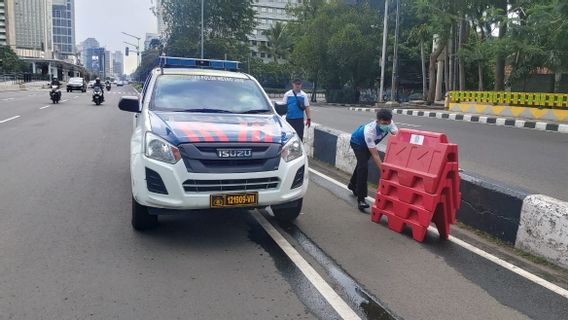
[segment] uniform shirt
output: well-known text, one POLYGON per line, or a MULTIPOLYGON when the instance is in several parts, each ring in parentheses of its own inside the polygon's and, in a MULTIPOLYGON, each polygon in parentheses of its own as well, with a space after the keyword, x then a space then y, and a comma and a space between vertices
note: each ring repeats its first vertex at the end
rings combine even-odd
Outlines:
POLYGON ((309 107, 309 100, 307 94, 302 90, 294 95, 293 91, 289 89, 289 91, 285 93, 282 103, 287 104, 288 110, 286 117, 288 119, 304 119, 304 112, 298 105, 298 101, 304 104, 304 106, 309 107), (297 95, 297 100, 295 99, 297 95))
POLYGON ((387 133, 395 134, 399 131, 394 121, 391 121, 388 132, 383 131, 375 120, 367 124, 359 126, 356 130, 352 133, 350 142, 354 144, 362 147, 366 145, 369 149, 374 148, 389 134, 387 133))

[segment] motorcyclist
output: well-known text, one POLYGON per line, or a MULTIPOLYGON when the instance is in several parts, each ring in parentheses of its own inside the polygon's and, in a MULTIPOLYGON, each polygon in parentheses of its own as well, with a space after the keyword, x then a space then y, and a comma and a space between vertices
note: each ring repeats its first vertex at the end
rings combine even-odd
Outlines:
POLYGON ((51 84, 53 86, 57 86, 58 88, 59 89, 61 85, 61 83, 55 75, 52 79, 51 84))
POLYGON ((101 83, 101 81, 99 77, 97 77, 93 86, 93 89, 97 87, 99 87, 101 91, 101 93, 102 101, 104 101, 104 90, 105 88, 103 83, 101 83))

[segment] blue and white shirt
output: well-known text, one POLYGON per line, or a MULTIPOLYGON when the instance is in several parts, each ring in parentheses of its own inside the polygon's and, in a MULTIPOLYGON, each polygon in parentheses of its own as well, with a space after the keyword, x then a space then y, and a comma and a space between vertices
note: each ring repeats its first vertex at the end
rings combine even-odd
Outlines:
POLYGON ((394 121, 391 121, 388 131, 383 131, 378 124, 377 121, 373 121, 367 124, 359 126, 351 135, 350 143, 357 145, 362 147, 366 145, 369 149, 374 148, 390 133, 393 134, 398 134, 398 129, 394 121))
POLYGON ((288 111, 286 117, 288 119, 304 119, 304 112, 298 105, 298 101, 304 104, 304 106, 309 107, 309 102, 308 95, 303 91, 297 92, 295 97, 293 90, 289 90, 284 96, 282 102, 288 105, 288 111), (297 95, 297 100, 295 99, 297 95))

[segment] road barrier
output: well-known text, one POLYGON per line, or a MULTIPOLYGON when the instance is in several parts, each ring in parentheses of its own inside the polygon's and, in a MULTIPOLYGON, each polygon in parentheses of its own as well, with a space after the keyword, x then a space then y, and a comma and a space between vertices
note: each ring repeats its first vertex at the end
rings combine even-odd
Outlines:
MULTIPOLYGON (((568 203, 560 200, 540 195, 532 195, 523 190, 510 187, 484 177, 477 176, 470 172, 460 172, 460 182, 461 201, 455 218, 462 223, 484 232, 516 247, 521 248, 561 266, 568 268, 568 203)), ((327 164, 347 173, 351 174, 356 166, 356 160, 350 146, 350 134, 313 123, 311 127, 306 129, 304 140, 305 151, 311 158, 327 164)), ((371 159, 369 165, 369 182, 376 183, 380 178, 380 173, 371 159)), ((383 145, 379 145, 379 154, 384 158, 386 149, 383 145)))
POLYGON ((388 218, 388 225, 391 230, 401 233, 405 225, 409 225, 412 229, 413 239, 423 243, 428 227, 432 221, 436 224, 441 238, 448 239, 450 230, 450 224, 456 224, 456 210, 460 207, 461 195, 459 191, 460 181, 458 170, 458 145, 450 144, 445 134, 407 129, 401 129, 397 135, 390 138, 384 161, 381 168, 381 176, 375 202, 372 208, 371 221, 378 223, 383 215, 388 218))
POLYGON ((455 103, 467 102, 497 105, 517 106, 521 106, 545 108, 549 108, 568 109, 568 94, 542 93, 510 92, 469 91, 450 91, 448 94, 450 102, 455 103))

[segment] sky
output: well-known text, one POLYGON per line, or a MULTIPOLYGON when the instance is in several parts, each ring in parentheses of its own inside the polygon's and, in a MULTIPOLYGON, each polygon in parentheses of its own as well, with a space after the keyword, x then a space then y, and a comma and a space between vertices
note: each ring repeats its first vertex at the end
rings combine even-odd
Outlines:
MULTIPOLYGON (((120 32, 124 32, 141 37, 140 46, 143 47, 143 41, 146 33, 156 33, 157 29, 157 21, 150 9, 153 5, 153 0, 75 0, 76 28, 76 38, 77 44, 90 37, 96 38, 103 47, 113 52, 117 50, 124 52, 125 45, 123 41, 136 43, 136 39, 124 35, 120 32)), ((128 74, 134 71, 136 67, 136 55, 131 53, 129 57, 125 57, 125 73, 128 74)))

